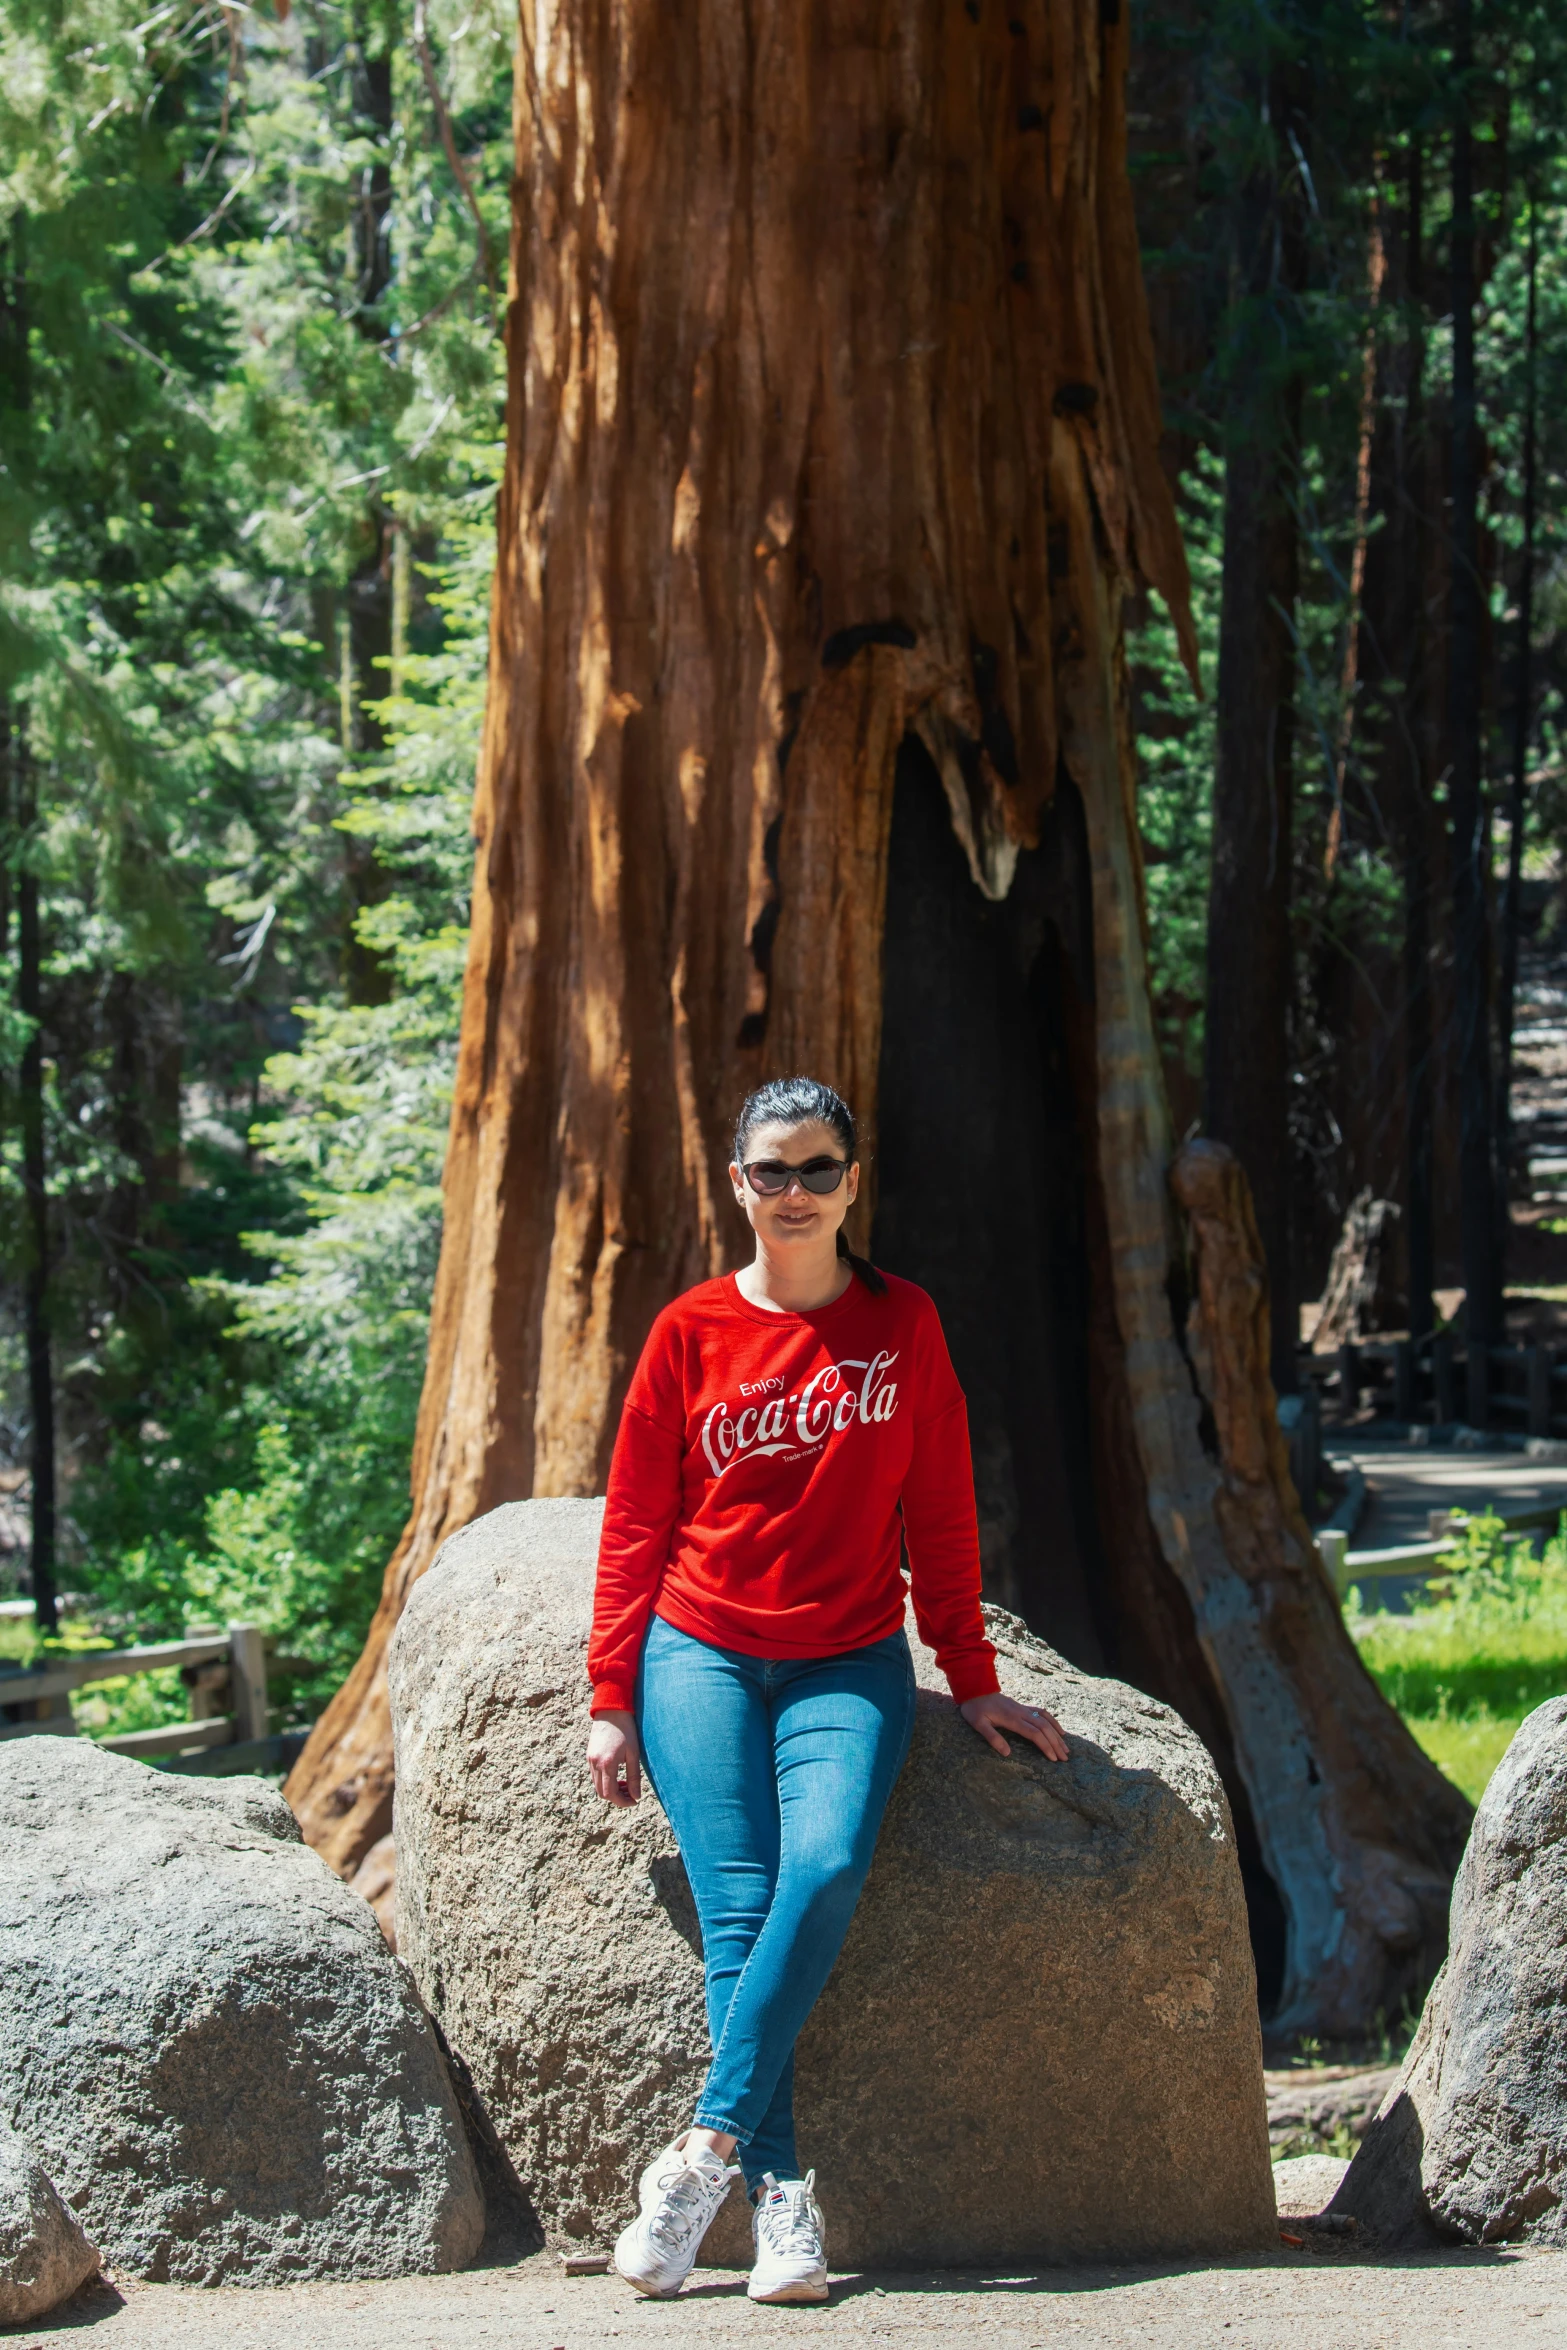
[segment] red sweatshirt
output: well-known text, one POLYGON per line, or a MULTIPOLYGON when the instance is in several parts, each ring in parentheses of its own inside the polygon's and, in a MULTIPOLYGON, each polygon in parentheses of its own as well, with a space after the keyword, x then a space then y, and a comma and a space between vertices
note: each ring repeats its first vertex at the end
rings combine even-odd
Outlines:
POLYGON ((960 1702, 999 1686, 980 1611, 980 1562, 965 1406, 932 1299, 914 1284, 887 1276, 887 1295, 875 1297, 857 1276, 835 1302, 806 1314, 767 1311, 747 1303, 731 1276, 701 1284, 663 1311, 650 1333, 625 1402, 609 1478, 588 1660, 595 1710, 631 1710, 637 1662, 650 1614, 710 1644, 768 1658, 832 1656, 890 1636, 905 1617, 899 1538, 906 1540, 917 1625, 960 1702))

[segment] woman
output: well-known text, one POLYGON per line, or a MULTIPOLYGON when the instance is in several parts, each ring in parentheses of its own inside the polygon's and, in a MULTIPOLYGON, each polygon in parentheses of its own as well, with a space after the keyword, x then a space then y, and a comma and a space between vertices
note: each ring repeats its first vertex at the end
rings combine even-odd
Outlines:
POLYGON ((793 2044, 840 1951, 911 1736, 915 1685, 905 1632, 900 1543, 906 1543, 916 1619, 967 1721, 1003 1756, 1012 1731, 1058 1761, 1068 1752, 1058 1723, 1001 1695, 980 1612, 980 1568, 965 1408, 931 1299, 849 1253, 841 1227, 858 1191, 854 1120, 829 1087, 798 1078, 765 1085, 741 1109, 729 1178, 757 1241, 751 1265, 681 1296, 655 1322, 627 1396, 609 1479, 588 1663, 594 1689, 588 1761, 599 1795, 615 1806, 637 1802, 643 1765, 675 1832, 701 1921, 713 2059, 692 2124, 642 2175, 639 2214, 614 2249, 620 2276, 647 2295, 677 2294, 734 2176, 743 2174, 754 2205, 752 2299, 807 2302, 827 2297, 823 2217, 796 2151, 792 2110, 793 2044))

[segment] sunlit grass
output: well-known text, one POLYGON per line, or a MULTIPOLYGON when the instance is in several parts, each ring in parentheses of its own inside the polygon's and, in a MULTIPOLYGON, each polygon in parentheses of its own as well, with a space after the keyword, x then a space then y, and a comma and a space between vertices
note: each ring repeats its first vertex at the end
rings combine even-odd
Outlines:
POLYGON ((1417 1716, 1409 1719, 1409 1727, 1426 1753, 1474 1804, 1478 1803, 1524 1716, 1492 1716, 1487 1714, 1460 1720, 1417 1716))
POLYGON ((1428 1754, 1471 1800, 1477 1802, 1524 1716, 1549 1698, 1567 1692, 1567 1534, 1558 1531, 1536 1558, 1527 1539, 1507 1536, 1497 1517, 1472 1519, 1447 1575, 1404 1615, 1368 1612, 1352 1590, 1345 1618, 1371 1673, 1428 1754))

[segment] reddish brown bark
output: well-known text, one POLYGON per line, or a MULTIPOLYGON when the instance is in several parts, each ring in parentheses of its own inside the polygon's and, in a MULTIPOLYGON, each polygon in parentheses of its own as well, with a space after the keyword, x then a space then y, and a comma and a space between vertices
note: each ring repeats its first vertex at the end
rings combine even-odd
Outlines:
MULTIPOLYGON (((406 1591, 449 1531, 505 1499, 601 1489, 625 1382, 651 1318, 673 1293, 734 1261, 744 1233, 724 1179, 733 1110, 763 1074, 805 1067, 844 1088, 876 1146, 879 1072, 894 1068, 885 1185, 904 1265, 991 1287, 968 1320, 981 1334, 1019 1279, 1003 1233, 963 1251, 977 1181, 933 1232, 921 1181, 951 1178, 955 1144, 1005 1170, 1032 1232, 1029 1278, 1048 1315, 1079 1314, 1078 1340, 991 1411, 1004 1506, 1052 1491, 1029 1447, 1075 1484, 1073 1640, 1148 1655, 1150 1677, 1221 1737, 1288 1906, 1314 1897, 1291 1861, 1289 1808, 1247 1672, 1257 1633, 1214 1628, 1212 1594, 1234 1582, 1168 1288, 1180 1245, 1165 1183, 1171 1152, 1149 1004, 1121 643, 1122 596, 1141 580, 1161 589, 1189 640, 1183 559, 1158 455, 1159 414, 1124 157, 1125 20, 1087 0, 1018 0, 1016 11, 849 0, 680 9, 571 0, 522 15, 507 467, 503 488, 471 946, 412 1512, 365 1651, 289 1782, 309 1840, 347 1874, 388 1829, 391 1794, 384 1651, 406 1591), (930 1134, 928 1046, 883 981, 894 805, 927 811, 939 785, 947 910, 970 947, 966 1038, 983 1040, 993 1000, 1036 1098, 1018 1128, 1047 1189, 1029 1198, 993 1103, 977 1102, 974 1131, 930 1134), (1030 1425, 1036 1396, 1069 1410, 1072 1360, 1106 1428, 1093 1444, 1030 1425), (1088 1236, 1080 1282, 1048 1226, 1061 1199, 1088 1236)), ((1008 1554, 1049 1620, 1054 1518, 1008 1554)), ((903 972, 918 972, 925 909, 906 893, 898 907, 903 972)), ((1369 1963, 1356 1988, 1368 2016, 1386 1984, 1369 1963)))

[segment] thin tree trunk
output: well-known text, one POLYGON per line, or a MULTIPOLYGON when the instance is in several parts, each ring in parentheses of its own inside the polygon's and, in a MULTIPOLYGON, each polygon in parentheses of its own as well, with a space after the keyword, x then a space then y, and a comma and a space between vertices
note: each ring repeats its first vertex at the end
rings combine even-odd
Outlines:
MULTIPOLYGON (((1204 1017, 1204 1127, 1236 1152, 1247 1172, 1269 1272, 1274 1315, 1270 1370, 1277 1391, 1294 1392, 1298 1330, 1290 1247, 1289 1027, 1292 992, 1292 826, 1298 529, 1293 495, 1301 398, 1298 364, 1277 350, 1276 309, 1298 291, 1303 266, 1292 198, 1268 174, 1258 173, 1237 200, 1235 231, 1239 348, 1232 355, 1233 383, 1225 426, 1226 479, 1204 1017)), ((1275 121, 1288 103, 1277 79, 1268 94, 1275 121)))
MULTIPOLYGON (((362 524, 365 551, 345 590, 340 606, 344 751, 350 758, 384 748, 384 730, 372 707, 392 691, 397 523, 378 494, 369 493, 362 524)), ((352 222, 357 326, 366 340, 385 353, 390 338, 380 307, 392 283, 394 222, 391 156, 394 127, 392 52, 398 32, 395 8, 381 22, 383 47, 379 56, 366 55, 362 41, 353 80, 355 106, 374 144, 374 160, 364 168, 352 222)), ((388 1001, 393 976, 386 958, 365 944, 356 931, 357 916, 385 898, 389 884, 369 841, 352 833, 345 838, 350 930, 346 945, 345 985, 351 1002, 369 1005, 388 1001)), ((357 20, 361 34, 370 28, 370 12, 361 6, 357 20)))
POLYGON ((1383 307, 1390 325, 1382 340, 1371 456, 1371 527, 1367 539, 1361 635, 1360 761, 1369 818, 1389 842, 1397 862, 1404 908, 1400 947, 1403 1151, 1403 1232, 1411 1335, 1424 1339, 1434 1328, 1433 1282, 1431 915, 1432 739, 1428 607, 1432 544, 1424 400, 1424 329, 1422 300, 1423 156, 1418 139, 1407 151, 1402 225, 1386 238, 1387 278, 1383 307))
POLYGON ((1432 556, 1429 505, 1426 496, 1424 369, 1423 146, 1413 138, 1408 163, 1405 270, 1406 396, 1394 474, 1400 573, 1396 589, 1400 610, 1399 643, 1408 650, 1403 695, 1393 716, 1397 770, 1393 784, 1393 819, 1401 850, 1404 908, 1402 963, 1404 1017, 1406 1238, 1411 1338, 1425 1340, 1435 1329, 1434 1088, 1431 988, 1431 840, 1432 818, 1426 581, 1432 556))
MULTIPOLYGON (((1223 1545, 1192 1378, 1170 1310, 1182 1243, 1166 1184, 1170 1140, 1148 992, 1121 635, 1122 596, 1140 576, 1161 588, 1190 646, 1183 563, 1158 453, 1159 415, 1125 163, 1125 24, 1090 0, 1020 0, 1016 23, 923 0, 868 24, 848 0, 665 11, 649 0, 524 4, 510 342, 510 403, 469 967, 412 1509, 365 1652, 296 1766, 288 1791, 313 1844, 348 1874, 391 1825, 385 1649, 407 1590, 448 1534, 504 1499, 601 1489, 626 1380, 653 1315, 680 1289, 737 1261, 744 1233, 723 1180, 734 1108, 760 1075, 807 1066, 850 1093, 877 1173, 883 1041, 910 1049, 884 958, 898 772, 940 785, 969 906, 995 912, 1060 852, 1059 939, 1019 974, 988 964, 998 1025, 1070 961, 1081 1053, 1038 1052, 1036 1116, 1074 1116, 1098 1282, 1076 1347, 1106 1424, 1095 1444, 1098 1531, 1130 1529, 1137 1557, 1110 1556, 1086 1599, 1101 1632, 1218 1729, 1290 1915, 1290 2013, 1338 2029, 1396 2000, 1427 1947, 1426 1907, 1386 1891, 1419 1878, 1428 1829, 1402 1836, 1394 1814, 1428 1806, 1429 1772, 1409 1764, 1370 1825, 1383 1852, 1324 1826, 1358 1799, 1313 1771, 1307 1680, 1331 1691, 1354 1660, 1332 1613, 1287 1655, 1223 1545)), ((904 1102, 887 1102, 887 1196, 913 1199, 904 1102)), ((987 1245, 975 1317, 1010 1311, 1011 1251, 987 1245)), ((904 1227, 915 1272, 951 1235, 904 1227)))
POLYGON ((1379 309, 1386 270, 1386 251, 1380 214, 1380 196, 1374 196, 1368 247, 1367 287, 1368 309, 1357 436, 1355 522, 1348 586, 1344 657, 1341 665, 1338 725, 1334 764, 1334 798, 1324 862, 1326 878, 1333 879, 1342 837, 1344 802, 1350 750, 1354 736, 1362 615, 1370 523, 1378 370, 1379 309))
POLYGON ((1455 86, 1450 274, 1453 346, 1451 396, 1451 569, 1448 658, 1449 795, 1453 904, 1453 950, 1460 1122, 1460 1238, 1468 1338, 1492 1345, 1503 1338, 1503 1300, 1490 1029, 1492 976, 1486 861, 1488 835, 1482 781, 1481 724, 1483 596, 1479 565, 1478 512, 1478 438, 1475 332, 1476 241, 1470 82, 1474 69, 1472 0, 1453 0, 1453 67, 1455 86))
MULTIPOLYGON (((28 334, 25 293, 25 214, 18 210, 0 244, 0 410, 10 411, 5 422, 19 421, 29 406, 28 334)), ((0 961, 9 961, 18 845, 14 764, 14 731, 17 713, 7 680, 0 680, 0 961)), ((0 1139, 11 1114, 11 1069, 0 1061, 0 1139)))
MULTIPOLYGON (((41 1630, 55 1631, 56 1454, 49 1328, 49 1231, 45 1145, 39 896, 36 863, 36 783, 27 737, 25 712, 5 696, 1 753, 6 769, 7 814, 15 821, 5 845, 14 862, 18 944, 17 1005, 30 1030, 19 1067, 18 1114, 22 1141, 24 1221, 23 1325, 31 1425, 31 1570, 36 1620, 41 1630)), ((31 405, 25 213, 13 216, 0 269, 0 397, 16 425, 25 424, 31 405)))
POLYGON ((1293 1314, 1290 1266, 1289 1012, 1292 993, 1291 888, 1295 644, 1292 627, 1298 564, 1296 520, 1281 473, 1288 459, 1272 437, 1238 429, 1227 443, 1224 548, 1213 795, 1213 840, 1205 987, 1204 1126, 1239 1155, 1252 1187, 1276 1309, 1270 1368, 1276 1390, 1293 1392, 1298 1328, 1293 1314))
POLYGON ((1518 584, 1517 656, 1514 694, 1509 853, 1502 913, 1498 1008, 1497 1160, 1505 1188, 1511 1154, 1511 1118, 1510 1095, 1521 912, 1521 874, 1527 810, 1527 775, 1532 712, 1532 644, 1536 509, 1537 211, 1531 194, 1526 268, 1525 391, 1522 503, 1522 538, 1518 584))
POLYGON ((1409 1330, 1413 1341, 1426 1340, 1435 1330, 1434 1078, 1431 1003, 1431 879, 1426 807, 1418 803, 1407 819, 1403 852, 1404 928, 1402 946, 1406 1139, 1405 1150, 1409 1330))
POLYGON ((23 728, 14 724, 11 743, 20 856, 17 884, 18 936, 18 1008, 31 1027, 20 1064, 19 1111, 22 1140, 26 1247, 23 1311, 31 1432, 30 1465, 31 1505, 30 1569, 36 1621, 40 1630, 52 1633, 57 1627, 56 1566, 56 1445, 49 1320, 50 1243, 46 1165, 39 889, 36 865, 37 810, 34 772, 23 728))

